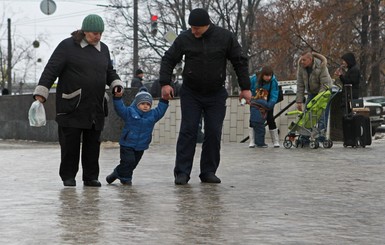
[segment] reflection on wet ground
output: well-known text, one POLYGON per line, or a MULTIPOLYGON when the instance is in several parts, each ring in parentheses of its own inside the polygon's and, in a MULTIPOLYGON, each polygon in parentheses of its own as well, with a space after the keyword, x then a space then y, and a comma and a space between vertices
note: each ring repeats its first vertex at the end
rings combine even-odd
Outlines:
POLYGON ((104 185, 100 188, 83 187, 79 172, 77 179, 78 187, 63 187, 58 175, 59 148, 56 144, 12 143, 0 142, 1 167, 0 172, 0 244, 238 244, 383 244, 385 240, 383 235, 385 219, 385 193, 381 187, 385 185, 385 166, 383 158, 384 141, 376 141, 372 146, 364 149, 346 149, 337 144, 330 149, 250 149, 244 144, 229 144, 223 146, 222 163, 218 172, 223 184, 204 184, 199 182, 199 160, 195 163, 189 184, 185 186, 175 186, 172 177, 174 146, 154 146, 146 151, 135 173, 132 187, 118 184, 107 185, 104 178, 115 166, 119 156, 119 147, 114 144, 103 147, 101 158, 101 170, 100 179, 104 185))

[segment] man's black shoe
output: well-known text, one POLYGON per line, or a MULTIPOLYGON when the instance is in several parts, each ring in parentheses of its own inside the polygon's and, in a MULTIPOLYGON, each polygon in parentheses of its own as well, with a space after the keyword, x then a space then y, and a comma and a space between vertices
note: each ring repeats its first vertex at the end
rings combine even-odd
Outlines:
POLYGON ((76 180, 74 179, 66 179, 68 180, 64 180, 63 183, 64 186, 76 186, 76 180))
POLYGON ((114 182, 117 178, 114 174, 115 173, 112 173, 106 177, 106 180, 108 184, 110 184, 114 182))
POLYGON ((208 183, 221 183, 221 180, 214 174, 205 174, 207 175, 200 176, 201 182, 208 183))
POLYGON ((100 187, 101 187, 101 183, 97 180, 92 180, 90 181, 84 181, 84 186, 100 187))
POLYGON ((186 185, 188 182, 190 178, 187 174, 181 173, 179 174, 177 174, 175 178, 175 184, 178 185, 186 185))

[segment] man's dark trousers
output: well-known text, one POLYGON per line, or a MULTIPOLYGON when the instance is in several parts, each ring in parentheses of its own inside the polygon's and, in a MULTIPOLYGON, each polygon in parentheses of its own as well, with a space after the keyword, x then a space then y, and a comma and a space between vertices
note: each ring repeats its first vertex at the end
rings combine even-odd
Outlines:
POLYGON ((200 164, 200 177, 210 174, 215 174, 220 162, 220 153, 222 129, 226 111, 226 100, 228 96, 226 89, 223 87, 217 91, 207 94, 203 94, 193 91, 184 85, 183 85, 180 91, 180 98, 182 119, 177 144, 177 150, 174 172, 175 176, 181 173, 184 173, 190 176, 192 168, 196 145, 199 122, 203 112, 204 118, 204 139, 202 149, 200 164))

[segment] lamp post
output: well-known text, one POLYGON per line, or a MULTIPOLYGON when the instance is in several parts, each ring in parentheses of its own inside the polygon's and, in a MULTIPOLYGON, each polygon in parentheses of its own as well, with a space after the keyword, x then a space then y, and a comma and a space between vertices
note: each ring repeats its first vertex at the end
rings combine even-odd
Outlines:
POLYGON ((12 91, 12 50, 11 33, 11 19, 9 18, 7 19, 8 27, 8 56, 7 73, 7 79, 8 85, 7 83, 8 90, 11 95, 12 91))
POLYGON ((133 0, 134 19, 133 38, 134 43, 133 44, 133 74, 135 74, 135 72, 138 68, 139 59, 138 50, 139 50, 138 45, 138 0, 133 0))

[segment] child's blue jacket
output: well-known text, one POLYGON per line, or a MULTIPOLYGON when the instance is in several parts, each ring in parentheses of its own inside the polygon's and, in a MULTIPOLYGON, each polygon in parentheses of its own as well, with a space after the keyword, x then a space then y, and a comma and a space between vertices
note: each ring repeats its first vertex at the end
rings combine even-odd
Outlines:
POLYGON ((124 126, 120 137, 119 144, 122 146, 133 148, 134 150, 139 151, 148 149, 152 139, 152 134, 155 123, 161 119, 167 111, 168 105, 168 101, 160 99, 157 107, 152 109, 147 112, 143 112, 138 109, 135 102, 129 106, 125 106, 121 98, 114 97, 113 101, 114 105, 114 108, 120 118, 121 117, 124 121, 124 126))
POLYGON ((252 105, 258 104, 267 109, 272 109, 276 103, 278 98, 278 82, 275 76, 273 75, 271 79, 270 83, 267 83, 262 86, 261 87, 258 83, 257 85, 257 79, 256 75, 254 75, 250 77, 251 87, 252 97, 256 96, 256 92, 257 88, 263 88, 270 92, 268 101, 267 101, 260 99, 256 100, 252 98, 250 108, 250 123, 263 123, 267 120, 266 119, 261 113, 261 111, 256 107, 252 105))

